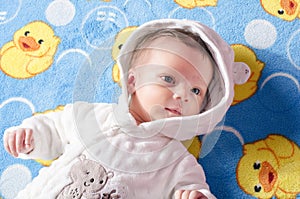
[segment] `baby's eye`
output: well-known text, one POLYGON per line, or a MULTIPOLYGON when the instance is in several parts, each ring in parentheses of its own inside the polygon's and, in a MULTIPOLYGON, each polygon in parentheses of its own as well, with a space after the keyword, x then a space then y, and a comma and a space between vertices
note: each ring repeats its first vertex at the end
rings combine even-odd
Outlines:
POLYGON ((175 84, 175 79, 173 77, 169 76, 162 76, 162 78, 161 76, 162 80, 170 84, 175 84))
POLYGON ((200 89, 196 88, 192 88, 191 91, 196 95, 200 95, 201 92, 200 89))

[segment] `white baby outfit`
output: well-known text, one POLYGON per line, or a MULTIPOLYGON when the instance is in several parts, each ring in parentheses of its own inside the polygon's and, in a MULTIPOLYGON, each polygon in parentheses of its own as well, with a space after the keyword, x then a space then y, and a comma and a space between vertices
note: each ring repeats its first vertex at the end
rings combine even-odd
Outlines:
POLYGON ((149 22, 139 27, 131 36, 122 48, 118 62, 120 67, 122 83, 122 92, 118 104, 114 104, 77 102, 72 105, 67 105, 63 111, 40 115, 24 120, 20 126, 10 128, 6 132, 10 131, 15 128, 29 128, 33 129, 34 144, 35 148, 30 154, 21 154, 21 158, 40 159, 56 159, 50 167, 41 169, 40 174, 18 195, 17 199, 66 199, 70 198, 105 199, 173 199, 175 190, 199 190, 209 198, 215 198, 211 192, 206 182, 204 171, 197 161, 180 142, 189 139, 195 136, 211 132, 214 128, 223 118, 233 99, 233 88, 235 83, 243 83, 249 76, 250 72, 248 67, 241 63, 235 63, 233 52, 229 46, 212 30, 194 21, 167 19, 149 22), (194 116, 176 117, 147 122, 137 125, 128 110, 129 98, 126 85, 130 56, 122 56, 128 55, 134 50, 137 38, 142 37, 151 29, 159 28, 178 28, 198 34, 206 44, 216 63, 219 73, 219 84, 215 85, 214 92, 210 93, 212 100, 206 107, 204 112, 194 116))

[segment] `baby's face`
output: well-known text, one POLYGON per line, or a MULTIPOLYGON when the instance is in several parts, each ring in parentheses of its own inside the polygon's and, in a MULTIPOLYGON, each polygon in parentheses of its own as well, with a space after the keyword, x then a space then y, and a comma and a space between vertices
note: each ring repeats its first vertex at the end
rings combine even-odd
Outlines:
POLYGON ((207 56, 200 52, 196 52, 196 49, 185 46, 184 53, 182 54, 193 54, 194 58, 200 68, 195 66, 191 63, 176 53, 163 49, 151 49, 143 50, 138 57, 133 63, 133 68, 129 77, 129 81, 128 85, 132 98, 131 97, 130 111, 138 124, 144 122, 165 118, 174 117, 195 115, 200 113, 200 109, 206 94, 208 85, 212 77, 212 65, 210 60, 207 56), (203 75, 200 71, 204 70, 203 75))

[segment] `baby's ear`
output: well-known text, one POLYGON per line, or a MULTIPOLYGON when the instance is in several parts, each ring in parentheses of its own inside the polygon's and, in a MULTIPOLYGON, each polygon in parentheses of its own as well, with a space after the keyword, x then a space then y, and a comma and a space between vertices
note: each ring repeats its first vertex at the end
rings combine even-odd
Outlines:
POLYGON ((237 84, 244 84, 249 78, 251 74, 251 71, 248 65, 242 62, 234 62, 233 67, 233 73, 234 83, 237 84))
POLYGON ((114 175, 115 174, 111 171, 110 171, 106 173, 108 174, 107 175, 108 179, 112 178, 114 175))
POLYGON ((128 78, 127 82, 128 92, 129 94, 133 94, 135 90, 135 86, 136 80, 135 76, 134 71, 130 70, 128 74, 128 78))

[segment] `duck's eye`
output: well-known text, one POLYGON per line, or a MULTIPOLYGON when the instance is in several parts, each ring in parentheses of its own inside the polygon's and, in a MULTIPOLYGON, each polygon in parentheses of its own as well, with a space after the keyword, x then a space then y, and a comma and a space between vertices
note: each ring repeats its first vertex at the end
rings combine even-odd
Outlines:
POLYGON ((85 172, 87 176, 90 172, 88 171, 87 171, 85 172))
POLYGON ((37 42, 40 44, 41 44, 45 41, 41 39, 37 42))
POLYGON ((284 10, 278 10, 278 14, 281 15, 285 14, 284 13, 284 10))
POLYGON ((256 170, 260 169, 261 166, 260 161, 259 163, 258 161, 254 163, 253 166, 254 170, 256 170))
POLYGON ((161 76, 162 80, 170 84, 175 84, 175 79, 173 77, 169 76, 162 76, 162 78, 161 76))
POLYGON ((118 47, 119 50, 121 50, 121 49, 123 45, 124 44, 120 44, 118 47))
POLYGON ((255 185, 254 188, 255 192, 260 192, 262 188, 261 185, 257 184, 259 185, 255 185))
POLYGON ((24 35, 27 36, 28 36, 30 32, 29 31, 25 31, 24 35))
POLYGON ((196 95, 200 95, 201 92, 200 89, 196 88, 192 88, 191 91, 196 95))

